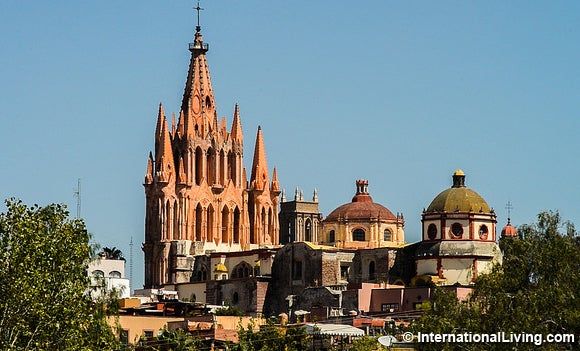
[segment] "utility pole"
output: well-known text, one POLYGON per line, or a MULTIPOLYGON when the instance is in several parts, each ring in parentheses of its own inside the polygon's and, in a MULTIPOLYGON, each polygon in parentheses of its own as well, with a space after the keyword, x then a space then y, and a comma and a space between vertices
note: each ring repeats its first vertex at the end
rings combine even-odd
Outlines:
POLYGON ((133 279, 133 238, 131 235, 130 243, 130 247, 129 266, 129 274, 130 286, 132 285, 133 279))

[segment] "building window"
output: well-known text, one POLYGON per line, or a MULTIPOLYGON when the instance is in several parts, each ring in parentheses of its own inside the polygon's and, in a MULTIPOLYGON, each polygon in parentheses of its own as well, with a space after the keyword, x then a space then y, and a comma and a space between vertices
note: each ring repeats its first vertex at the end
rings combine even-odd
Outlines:
POLYGON ((349 273, 349 266, 342 266, 340 267, 341 273, 341 280, 344 280, 347 281, 349 277, 348 271, 349 273))
POLYGON ((392 239, 392 233, 390 229, 385 229, 384 232, 384 241, 391 241, 392 239))
POLYGON ((435 224, 431 223, 432 224, 429 224, 427 231, 428 238, 431 240, 435 240, 437 236, 437 227, 435 224))
POLYGON ((332 230, 329 232, 329 236, 328 241, 332 243, 336 242, 335 241, 335 232, 336 231, 332 230))
POLYGON ((252 267, 246 262, 244 261, 239 264, 235 267, 234 268, 232 274, 232 278, 246 278, 250 276, 253 271, 252 267))
POLYGON ((399 306, 398 303, 386 303, 381 305, 381 311, 384 312, 397 312, 399 308, 397 307, 399 306))
POLYGON ((353 241, 365 241, 365 231, 362 229, 357 229, 353 231, 353 241))
POLYGON ((104 277, 104 272, 101 270, 94 270, 92 273, 92 274, 94 277, 98 277, 100 278, 104 277))
POLYGON ((488 229, 486 225, 481 225, 479 231, 479 235, 481 239, 487 239, 488 233, 488 229))
POLYGON ((457 223, 453 223, 451 227, 451 233, 454 238, 461 238, 463 234, 463 228, 461 224, 456 222, 457 223))
POLYGON ((130 344, 129 343, 129 330, 125 329, 121 329, 123 330, 120 330, 119 337, 121 344, 126 345, 130 344))
POLYGON ((311 224, 311 223, 310 219, 307 219, 305 225, 305 241, 312 241, 311 224))
POLYGON ((292 279, 295 280, 301 280, 302 278, 302 262, 300 261, 295 261, 293 262, 293 266, 292 279))
POLYGON ((153 338, 153 334, 154 334, 153 330, 144 330, 143 332, 143 336, 144 335, 146 339, 150 339, 153 338))
POLYGON ((109 277, 112 278, 121 278, 121 273, 118 271, 112 271, 109 273, 109 277))
POLYGON ((373 261, 372 260, 369 264, 369 280, 375 280, 376 278, 375 266, 375 262, 373 261))
POLYGON ((239 301, 239 296, 237 292, 234 292, 232 299, 233 304, 237 304, 239 301))

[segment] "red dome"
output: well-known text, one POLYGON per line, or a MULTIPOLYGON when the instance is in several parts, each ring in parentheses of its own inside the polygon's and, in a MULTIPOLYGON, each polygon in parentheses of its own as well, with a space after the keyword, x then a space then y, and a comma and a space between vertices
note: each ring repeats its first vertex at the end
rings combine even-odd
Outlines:
POLYGON ((517 232, 516 228, 511 225, 510 220, 508 217, 508 222, 506 226, 502 228, 501 235, 503 237, 513 237, 517 236, 517 232))
POLYGON ((382 220, 396 220, 397 218, 389 209, 377 203, 373 202, 372 198, 368 192, 368 181, 360 179, 356 182, 357 186, 357 193, 353 198, 351 203, 344 204, 334 210, 326 217, 325 221, 335 221, 347 219, 350 220, 364 220, 380 218, 382 220))

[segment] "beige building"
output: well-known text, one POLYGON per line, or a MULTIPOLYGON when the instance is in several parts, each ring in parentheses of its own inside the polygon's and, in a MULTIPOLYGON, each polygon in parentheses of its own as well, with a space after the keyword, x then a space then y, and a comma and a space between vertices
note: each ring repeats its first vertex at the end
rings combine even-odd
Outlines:
POLYGON ((389 247, 395 247, 404 243, 404 218, 402 214, 393 214, 389 209, 378 203, 374 202, 368 190, 368 180, 356 180, 356 193, 351 202, 338 207, 327 216, 322 223, 322 234, 318 238, 319 243, 347 249, 389 247))
POLYGON ((496 242, 496 213, 478 193, 466 187, 465 182, 465 174, 460 169, 453 174, 453 185, 436 196, 422 215, 422 240, 416 252, 417 276, 429 276, 434 282, 443 285, 452 285, 457 283, 461 285, 468 285, 474 282, 478 274, 488 272, 495 263, 501 263, 501 253, 496 242))

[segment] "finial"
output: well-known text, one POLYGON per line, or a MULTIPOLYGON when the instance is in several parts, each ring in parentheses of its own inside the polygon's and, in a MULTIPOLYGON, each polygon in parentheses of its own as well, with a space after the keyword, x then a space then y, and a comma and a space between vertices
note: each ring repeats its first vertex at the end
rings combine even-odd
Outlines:
POLYGON ((508 224, 510 224, 511 216, 511 211, 513 208, 513 207, 512 203, 508 200, 507 205, 506 203, 505 209, 507 210, 508 214, 508 224))
POLYGON ((200 7, 200 1, 198 0, 197 3, 197 7, 192 8, 197 11, 197 21, 196 32, 200 32, 201 31, 200 20, 200 11, 205 9, 200 7))

